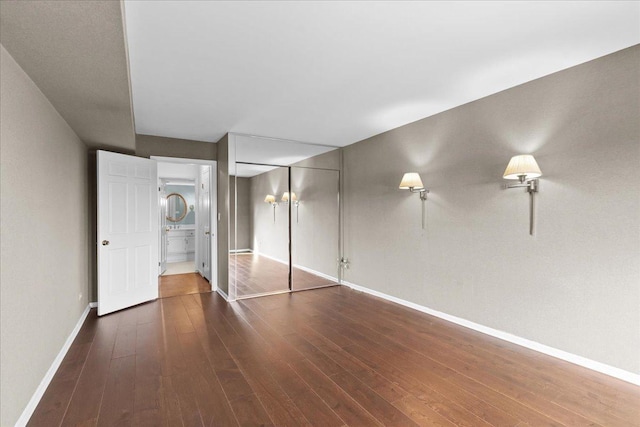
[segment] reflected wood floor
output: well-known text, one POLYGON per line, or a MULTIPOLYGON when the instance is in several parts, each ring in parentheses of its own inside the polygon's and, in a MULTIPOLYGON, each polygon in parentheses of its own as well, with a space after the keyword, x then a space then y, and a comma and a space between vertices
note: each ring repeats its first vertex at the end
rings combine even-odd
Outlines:
POLYGON ((640 388, 632 385, 344 287, 337 287, 258 298, 228 304, 216 293, 196 294, 162 299, 99 318, 93 309, 30 421, 30 426, 125 425, 148 426, 240 426, 261 425, 286 426, 410 426, 414 425, 517 426, 640 426, 640 388))
POLYGON ((207 292, 211 292, 211 286, 209 282, 198 273, 189 273, 185 274, 180 274, 164 276, 160 276, 158 279, 159 293, 159 298, 163 298, 191 294, 207 292))
MULTIPOLYGON (((260 255, 249 253, 242 253, 229 255, 229 275, 231 284, 235 279, 237 296, 243 296, 288 290, 288 265, 260 255)), ((300 269, 293 268, 293 290, 300 290, 337 284, 335 282, 300 269)))

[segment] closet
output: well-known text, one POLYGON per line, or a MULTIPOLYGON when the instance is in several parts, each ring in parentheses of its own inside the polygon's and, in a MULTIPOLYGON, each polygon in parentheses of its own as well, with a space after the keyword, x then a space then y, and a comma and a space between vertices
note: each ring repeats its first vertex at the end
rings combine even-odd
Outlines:
POLYGON ((230 134, 230 142, 230 228, 229 277, 231 298, 235 299, 289 292, 335 285, 340 283, 340 253, 340 150, 333 147, 230 134))

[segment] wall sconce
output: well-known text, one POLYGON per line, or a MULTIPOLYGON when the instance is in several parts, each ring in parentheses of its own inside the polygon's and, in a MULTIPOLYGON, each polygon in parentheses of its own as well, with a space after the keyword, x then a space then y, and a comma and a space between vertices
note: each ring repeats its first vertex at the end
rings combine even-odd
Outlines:
POLYGON ((296 223, 298 223, 298 212, 299 202, 295 193, 296 192, 285 192, 282 197, 281 200, 286 203, 287 203, 288 205, 290 197, 293 202, 295 207, 296 207, 296 223))
POLYGON ((419 193, 420 199, 423 203, 422 204, 422 229, 426 228, 425 227, 425 212, 424 203, 427 199, 427 194, 429 191, 424 186, 420 177, 418 173, 411 172, 409 173, 405 173, 403 177, 399 186, 399 189, 408 189, 412 193, 419 193))
POLYGON ((267 195, 265 198, 264 202, 269 204, 272 205, 273 209, 273 218, 275 224, 275 208, 276 208, 278 204, 274 195, 267 195))
POLYGON ((538 177, 542 176, 541 171, 535 159, 532 155, 519 155, 511 158, 504 173, 503 178, 509 180, 519 180, 519 183, 507 185, 503 188, 525 188, 530 195, 530 235, 534 235, 534 194, 539 191, 539 182, 538 177))
MULTIPOLYGON (((290 198, 290 194, 289 192, 285 192, 280 200, 286 203, 288 203, 290 198)), ((299 203, 296 194, 293 192, 291 192, 291 199, 294 203, 297 207, 299 203)))

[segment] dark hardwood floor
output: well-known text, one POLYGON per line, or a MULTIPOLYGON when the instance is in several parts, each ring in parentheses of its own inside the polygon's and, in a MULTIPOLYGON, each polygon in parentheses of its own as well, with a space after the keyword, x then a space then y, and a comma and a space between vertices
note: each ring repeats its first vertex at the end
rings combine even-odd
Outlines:
POLYGON ((606 376, 343 287, 337 287, 251 299, 228 304, 216 293, 195 294, 162 299, 99 318, 93 309, 31 419, 30 426, 127 425, 154 426, 235 426, 240 425, 313 426, 409 426, 413 425, 466 426, 640 426, 640 388, 606 376))
POLYGON ((164 276, 159 276, 158 281, 159 297, 162 298, 206 292, 211 292, 211 286, 209 282, 198 273, 188 273, 184 274, 180 274, 164 276))
MULTIPOLYGON (((288 265, 276 261, 260 255, 247 253, 229 255, 229 271, 230 281, 236 283, 236 293, 238 297, 288 290, 288 265)), ((292 277, 292 290, 301 290, 325 286, 335 285, 336 283, 330 280, 294 267, 292 277)))

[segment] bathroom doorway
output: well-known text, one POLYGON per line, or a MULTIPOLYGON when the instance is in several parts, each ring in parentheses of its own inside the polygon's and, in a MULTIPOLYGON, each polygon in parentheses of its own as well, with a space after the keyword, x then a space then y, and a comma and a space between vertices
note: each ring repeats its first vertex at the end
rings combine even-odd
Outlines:
MULTIPOLYGON (((196 246, 195 241, 196 227, 196 184, 195 179, 172 179, 159 177, 161 184, 161 193, 165 194, 163 204, 167 206, 164 218, 166 222, 165 226, 164 241, 160 243, 166 249, 164 258, 161 257, 161 267, 164 266, 164 271, 160 271, 163 276, 193 273, 197 272, 195 257, 196 246)), ((198 171, 196 165, 185 165, 186 168, 194 168, 196 174, 198 171)), ((159 170, 163 170, 163 163, 159 163, 159 170)))
POLYGON ((158 157, 158 180, 159 196, 158 200, 159 210, 159 250, 158 293, 160 298, 197 293, 210 292, 216 289, 216 285, 213 281, 215 265, 212 260, 216 253, 215 230, 216 220, 215 162, 158 157))

